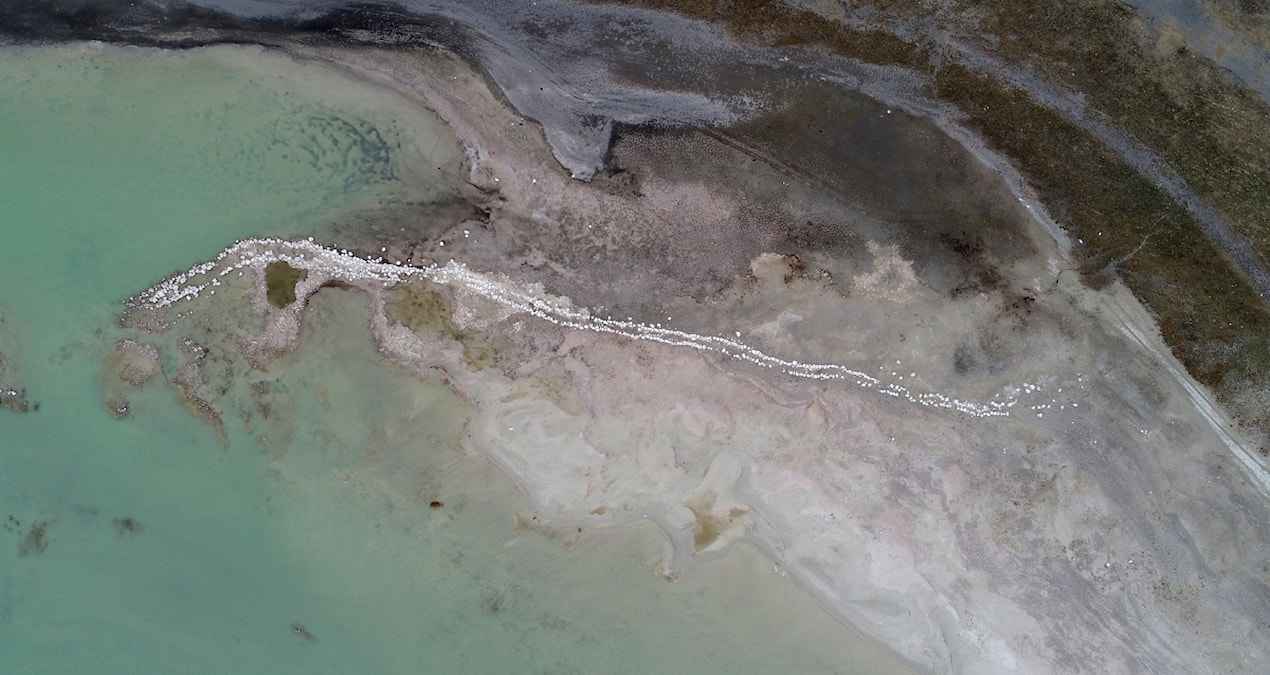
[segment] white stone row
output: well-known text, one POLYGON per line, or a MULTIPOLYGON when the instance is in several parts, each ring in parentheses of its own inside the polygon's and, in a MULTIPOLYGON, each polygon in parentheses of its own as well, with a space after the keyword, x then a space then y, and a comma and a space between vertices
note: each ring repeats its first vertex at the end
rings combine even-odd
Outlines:
MULTIPOLYGON (((158 310, 195 297, 219 281, 212 277, 213 270, 219 269, 218 277, 248 268, 257 268, 279 261, 331 278, 351 282, 375 281, 388 286, 414 279, 461 288, 518 312, 523 312, 563 327, 612 334, 674 346, 714 352, 802 378, 853 382, 858 386, 927 407, 947 409, 977 417, 1007 416, 1018 401, 1012 393, 984 403, 964 401, 937 392, 915 393, 904 387, 837 364, 809 363, 780 359, 732 338, 696 334, 656 325, 598 317, 584 308, 575 308, 567 299, 553 298, 537 288, 527 289, 510 280, 472 271, 463 263, 451 261, 444 266, 417 267, 375 259, 362 258, 349 251, 324 247, 309 240, 251 239, 236 242, 212 260, 174 276, 140 294, 134 301, 158 310)), ((1024 387, 1029 393, 1039 387, 1029 384, 1024 387)))

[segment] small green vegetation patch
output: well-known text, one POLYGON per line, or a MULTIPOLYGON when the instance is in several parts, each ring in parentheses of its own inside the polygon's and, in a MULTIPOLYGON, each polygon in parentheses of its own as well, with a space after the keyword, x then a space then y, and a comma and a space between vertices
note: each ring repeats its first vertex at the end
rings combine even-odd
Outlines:
POLYGON ((452 311, 449 300, 441 292, 422 282, 397 285, 389 294, 385 307, 388 317, 406 327, 416 334, 438 336, 453 339, 460 339, 464 335, 451 320, 452 311))
POLYGON ((296 284, 308 276, 307 270, 294 268, 284 261, 275 261, 266 267, 265 276, 267 299, 275 307, 281 309, 296 301, 296 284))

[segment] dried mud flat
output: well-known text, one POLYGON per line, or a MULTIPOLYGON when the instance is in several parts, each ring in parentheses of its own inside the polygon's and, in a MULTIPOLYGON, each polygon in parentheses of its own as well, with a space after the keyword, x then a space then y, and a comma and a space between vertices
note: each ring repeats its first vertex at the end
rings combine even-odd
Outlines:
MULTIPOLYGON (((611 148, 610 170, 583 184, 561 169, 541 128, 514 111, 479 71, 443 49, 343 47, 308 42, 287 45, 298 56, 321 59, 408 94, 443 120, 466 151, 464 203, 348 224, 333 250, 312 242, 246 241, 215 261, 134 297, 129 320, 147 344, 164 332, 176 350, 186 330, 256 366, 295 346, 308 298, 332 286, 364 294, 379 350, 403 367, 443 376, 477 411, 469 424, 468 450, 495 461, 529 495, 535 527, 600 531, 654 521, 672 543, 665 576, 745 543, 757 546, 839 618, 919 671, 1251 672, 1268 657, 1268 476, 1246 442, 1165 349, 1148 313, 1118 281, 1096 291, 1080 283, 1051 229, 983 156, 953 143, 931 122, 861 100, 852 111, 882 153, 876 172, 908 177, 903 189, 930 208, 880 209, 877 194, 850 195, 712 132, 627 129, 611 148), (264 333, 247 333, 236 314, 264 315, 264 333), (281 262, 300 274, 268 275, 281 262), (219 294, 197 293, 215 279, 219 294)), ((220 368, 191 373, 215 410, 220 368)))

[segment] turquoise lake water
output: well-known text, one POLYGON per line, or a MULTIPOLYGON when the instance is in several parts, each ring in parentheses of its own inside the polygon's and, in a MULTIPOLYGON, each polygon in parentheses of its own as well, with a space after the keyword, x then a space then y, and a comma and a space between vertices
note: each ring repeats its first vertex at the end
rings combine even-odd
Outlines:
POLYGON ((242 387, 269 391, 270 415, 230 410, 223 441, 209 424, 186 411, 162 377, 131 395, 131 415, 118 420, 103 406, 101 363, 121 334, 117 321, 124 299, 250 235, 324 235, 346 211, 400 196, 442 198, 448 187, 427 180, 421 166, 456 160, 428 127, 385 92, 373 97, 344 75, 257 49, 223 48, 180 54, 92 45, 0 50, 0 344, 8 374, 39 410, 0 416, 0 672, 308 672, 876 672, 861 645, 754 552, 695 567, 674 585, 653 575, 664 543, 650 530, 571 538, 516 531, 515 515, 527 508, 506 476, 459 449, 466 404, 442 385, 391 369, 375 354, 360 301, 349 291, 324 291, 314 298, 300 350, 242 378, 242 387))

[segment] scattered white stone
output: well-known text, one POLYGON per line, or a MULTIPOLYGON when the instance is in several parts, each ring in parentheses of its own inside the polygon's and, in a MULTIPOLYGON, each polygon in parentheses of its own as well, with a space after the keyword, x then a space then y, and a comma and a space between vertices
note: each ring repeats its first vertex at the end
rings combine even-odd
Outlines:
MULTIPOLYGON (((416 279, 451 286, 504 307, 511 312, 524 312, 562 327, 615 335, 704 351, 712 351, 768 368, 778 368, 790 376, 820 380, 843 380, 927 407, 948 409, 976 417, 1008 416, 1017 402, 1015 387, 1007 387, 991 401, 982 403, 962 401, 937 392, 915 393, 896 383, 886 383, 863 372, 835 364, 806 363, 781 359, 736 340, 717 336, 700 335, 649 324, 596 317, 587 309, 574 307, 567 298, 548 296, 539 284, 524 286, 508 278, 470 271, 465 264, 453 260, 442 266, 417 267, 363 259, 344 249, 337 250, 318 245, 311 239, 298 241, 265 238, 240 241, 221 252, 214 260, 201 264, 160 283, 135 297, 132 302, 153 309, 162 309, 199 296, 210 284, 195 281, 218 267, 221 275, 250 268, 261 268, 277 260, 330 279, 351 282, 380 282, 386 287, 416 279)), ((1029 394, 1041 388, 1027 382, 1021 388, 1029 394)), ((741 331, 734 331, 735 337, 740 339, 741 331)))

